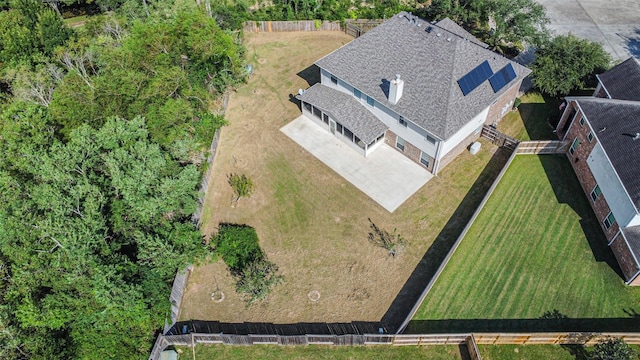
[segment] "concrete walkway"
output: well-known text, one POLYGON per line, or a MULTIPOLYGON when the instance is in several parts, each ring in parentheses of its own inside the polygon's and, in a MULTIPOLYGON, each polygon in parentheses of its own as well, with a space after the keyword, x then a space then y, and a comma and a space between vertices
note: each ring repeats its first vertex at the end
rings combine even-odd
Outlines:
POLYGON ((535 0, 545 6, 547 15, 550 19, 549 28, 557 34, 566 34, 571 33, 578 37, 601 43, 605 49, 616 59, 623 60, 633 56, 640 60, 640 1, 636 0, 535 0))
POLYGON ((304 116, 300 116, 282 128, 281 131, 329 167, 391 213, 396 209, 434 176, 417 164, 408 159, 394 149, 384 144, 366 158, 312 121, 304 116))

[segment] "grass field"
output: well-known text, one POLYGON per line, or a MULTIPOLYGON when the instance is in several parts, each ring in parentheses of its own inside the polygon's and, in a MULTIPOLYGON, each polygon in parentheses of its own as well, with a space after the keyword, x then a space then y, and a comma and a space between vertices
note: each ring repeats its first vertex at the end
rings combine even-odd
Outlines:
MULTIPOLYGON (((308 346, 288 347, 272 345, 236 346, 214 345, 196 346, 195 359, 226 359, 231 360, 258 359, 267 360, 271 359, 284 360, 323 359, 352 359, 365 360, 369 359, 406 360, 419 359, 442 360, 455 360, 462 359, 459 346, 354 346, 336 347, 313 345, 308 346)), ((191 348, 182 348, 184 358, 192 358, 191 348)))
POLYGON ((596 220, 565 156, 545 155, 541 156, 519 155, 514 161, 415 316, 409 330, 413 332, 460 331, 539 331, 597 329, 637 330, 640 323, 637 313, 640 308, 640 289, 625 286, 617 272, 617 266, 596 220))
POLYGON ((285 282, 276 286, 266 301, 248 308, 235 292, 234 281, 222 261, 202 265, 194 270, 186 290, 180 317, 184 319, 218 320, 224 322, 272 322, 276 323, 378 321, 390 324, 402 321, 453 242, 470 217, 509 155, 486 142, 478 155, 462 154, 392 214, 386 211, 278 130, 301 113, 292 96, 318 79, 318 69, 311 66, 316 60, 353 39, 340 32, 248 33, 245 38, 249 59, 256 66, 249 82, 232 94, 226 115, 230 125, 223 128, 204 209, 202 231, 208 236, 215 232, 219 222, 247 224, 255 228, 266 256, 278 266, 285 282), (386 251, 369 243, 367 236, 370 231, 368 217, 381 228, 391 231, 395 228, 407 242, 406 251, 395 258, 388 256, 386 251), (248 175, 256 185, 253 195, 231 207, 232 190, 225 177, 231 172, 248 175), (211 293, 217 288, 225 293, 225 301, 218 303, 211 301, 211 293), (317 290, 321 296, 319 301, 312 302, 307 294, 317 290))
POLYGON ((575 360, 578 358, 571 352, 578 348, 570 346, 552 345, 480 345, 479 349, 482 356, 483 360, 539 360, 543 359, 550 360, 575 360))

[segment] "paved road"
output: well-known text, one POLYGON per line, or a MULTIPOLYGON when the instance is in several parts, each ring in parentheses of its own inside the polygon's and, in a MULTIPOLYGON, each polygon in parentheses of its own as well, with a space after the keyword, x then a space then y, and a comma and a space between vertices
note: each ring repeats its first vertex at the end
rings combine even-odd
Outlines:
POLYGON ((609 53, 616 59, 623 60, 631 56, 640 59, 640 0, 536 0, 547 8, 547 14, 551 20, 549 28, 557 34, 564 34, 571 33, 579 37, 600 42, 609 53))

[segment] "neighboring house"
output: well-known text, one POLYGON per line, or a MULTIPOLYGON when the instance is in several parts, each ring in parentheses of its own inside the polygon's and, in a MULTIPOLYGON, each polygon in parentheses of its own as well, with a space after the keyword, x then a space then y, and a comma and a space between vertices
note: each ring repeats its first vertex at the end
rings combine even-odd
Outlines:
POLYGON ((567 155, 599 221, 608 242, 619 264, 627 285, 640 285, 640 212, 640 64, 632 58, 598 76, 599 84, 594 93, 594 97, 567 97, 567 104, 556 130, 560 138, 567 140, 570 144, 567 155))
POLYGON ((483 124, 494 124, 511 109, 523 79, 531 71, 496 53, 452 21, 445 19, 433 24, 403 12, 386 21, 377 27, 316 62, 321 71, 321 83, 315 84, 298 96, 303 114, 341 139, 365 157, 385 142, 435 174, 480 136, 483 124))

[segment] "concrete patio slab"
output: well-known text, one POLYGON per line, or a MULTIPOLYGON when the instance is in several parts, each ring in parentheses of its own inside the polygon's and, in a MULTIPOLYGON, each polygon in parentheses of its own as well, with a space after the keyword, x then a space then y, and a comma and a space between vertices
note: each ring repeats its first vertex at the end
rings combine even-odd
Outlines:
POLYGON ((305 116, 300 116, 279 130, 301 146, 384 208, 390 212, 395 210, 434 176, 417 164, 408 159, 394 149, 384 144, 366 158, 305 116))

